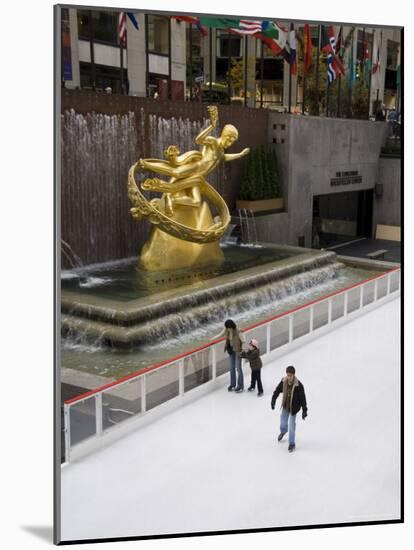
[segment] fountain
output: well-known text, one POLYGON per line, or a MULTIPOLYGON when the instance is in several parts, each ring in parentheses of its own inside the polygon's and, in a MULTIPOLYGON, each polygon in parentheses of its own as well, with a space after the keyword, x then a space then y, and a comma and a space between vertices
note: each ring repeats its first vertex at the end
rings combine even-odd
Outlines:
MULTIPOLYGON (((223 150, 237 139, 237 130, 229 125, 224 127, 219 137, 212 136, 218 124, 217 108, 209 108, 210 121, 202 123, 150 116, 145 124, 143 112, 138 116, 126 115, 115 121, 106 115, 90 115, 88 122, 73 113, 69 114, 65 140, 75 146, 80 137, 85 147, 84 153, 77 150, 82 166, 66 162, 67 170, 83 184, 86 171, 92 177, 93 166, 108 183, 114 168, 121 173, 139 150, 142 159, 129 166, 128 195, 132 203, 131 214, 139 222, 136 234, 146 237, 137 263, 126 234, 123 245, 129 257, 102 265, 83 267, 67 259, 77 277, 63 277, 61 294, 63 346, 62 364, 68 367, 117 378, 163 358, 172 356, 212 337, 225 318, 232 317, 243 326, 370 276, 373 272, 347 266, 332 252, 258 242, 254 217, 247 211, 239 213, 244 243, 238 245, 230 239, 232 228, 229 212, 223 197, 223 172, 218 161, 232 161, 249 152, 228 154, 223 150), (104 139, 105 131, 119 149, 119 159, 104 139), (203 148, 181 154, 180 149, 191 149, 193 139, 203 148), (149 220, 152 227, 149 234, 143 228, 142 219, 149 220), (160 157, 164 155, 166 159, 144 158, 144 150, 160 157), (145 171, 168 176, 165 181, 156 176, 146 177, 145 171), (149 133, 150 150, 143 140, 145 127, 149 133), (101 140, 101 148, 94 150, 94 139, 101 140)), ((114 201, 120 192, 112 182, 108 185, 114 201)), ((90 237, 92 247, 100 237, 98 232, 90 237)), ((72 202, 77 194, 71 189, 72 202)), ((114 236, 108 231, 108 240, 114 236)))

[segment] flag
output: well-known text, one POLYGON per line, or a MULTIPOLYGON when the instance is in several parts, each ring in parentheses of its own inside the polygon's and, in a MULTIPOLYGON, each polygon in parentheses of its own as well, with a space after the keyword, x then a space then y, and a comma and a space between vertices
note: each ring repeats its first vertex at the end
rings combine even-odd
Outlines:
POLYGON ((260 40, 269 47, 274 55, 278 56, 279 55, 283 55, 284 51, 280 47, 277 40, 272 38, 269 38, 261 34, 255 34, 254 37, 260 40))
POLYGON ((126 45, 126 12, 121 12, 119 13, 118 24, 118 31, 120 43, 121 47, 126 45))
POLYGON ((200 23, 199 17, 189 16, 172 16, 172 20, 173 19, 180 21, 186 22, 190 24, 194 24, 199 31, 203 36, 207 36, 208 32, 200 23))
MULTIPOLYGON (((344 69, 343 64, 341 60, 337 54, 337 46, 333 26, 327 27, 321 24, 321 44, 320 49, 329 55, 333 56, 329 59, 327 59, 328 69, 330 64, 335 69, 333 69, 337 75, 344 74, 344 69)), ((329 78, 329 68, 328 70, 328 80, 329 78)), ((339 47, 338 50, 339 53, 339 47)))
POLYGON ((138 22, 137 21, 134 14, 131 12, 126 12, 128 17, 132 23, 134 27, 138 30, 139 30, 138 22))
POLYGON ((366 85, 369 86, 369 82, 371 70, 371 62, 369 52, 368 38, 365 35, 364 46, 363 62, 364 80, 366 85))
POLYGON ((327 57, 327 70, 328 82, 330 83, 334 81, 341 74, 343 74, 340 65, 339 67, 338 59, 336 56, 331 53, 329 53, 327 57))
POLYGON ((226 18, 204 17, 200 17, 200 25, 211 28, 239 28, 240 19, 230 18, 226 18))
POLYGON ((292 22, 291 29, 289 35, 289 40, 286 44, 286 50, 288 54, 288 62, 290 66, 290 72, 293 76, 297 74, 296 50, 296 40, 294 27, 292 22))
MULTIPOLYGON (((262 21, 261 33, 265 36, 269 38, 279 39, 280 35, 284 34, 285 37, 289 31, 287 28, 281 26, 274 22, 270 21, 262 21)), ((284 44, 281 46, 284 47, 284 44)))
POLYGON ((341 25, 340 29, 336 43, 335 48, 335 53, 337 57, 341 60, 343 59, 344 52, 343 35, 343 28, 341 25))
POLYGON ((321 42, 320 47, 321 51, 335 55, 336 43, 335 39, 333 26, 327 27, 321 24, 321 42))
POLYGON ((240 20, 238 27, 229 29, 236 34, 243 35, 254 35, 261 32, 262 28, 262 22, 260 21, 244 20, 240 20))
POLYGON ((289 31, 288 29, 272 21, 262 21, 262 31, 254 36, 260 40, 267 45, 276 56, 283 56, 287 60, 288 55, 285 49, 287 39, 289 31))
POLYGON ((381 37, 380 41, 377 45, 376 59, 374 64, 372 68, 372 74, 375 74, 380 72, 380 54, 382 43, 382 31, 381 33, 381 37))
POLYGON ((305 24, 304 27, 304 76, 306 76, 307 75, 308 69, 312 63, 312 44, 310 28, 309 24, 305 24))
POLYGON ((348 65, 349 67, 349 86, 352 87, 352 85, 356 78, 355 72, 354 57, 354 44, 352 39, 351 45, 351 49, 350 49, 348 65))

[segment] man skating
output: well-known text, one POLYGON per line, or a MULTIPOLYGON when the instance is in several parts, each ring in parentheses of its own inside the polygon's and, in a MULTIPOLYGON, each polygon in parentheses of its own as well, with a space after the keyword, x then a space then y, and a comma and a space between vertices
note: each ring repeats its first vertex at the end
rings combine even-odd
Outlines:
POLYGON ((280 381, 273 394, 271 402, 271 407, 274 411, 276 400, 279 394, 283 392, 282 409, 280 423, 280 433, 278 437, 279 442, 283 439, 284 435, 289 431, 289 445, 288 449, 291 453, 295 448, 296 415, 302 407, 302 418, 305 419, 307 415, 307 406, 305 392, 303 384, 295 377, 295 368, 289 365, 286 369, 286 376, 280 381))

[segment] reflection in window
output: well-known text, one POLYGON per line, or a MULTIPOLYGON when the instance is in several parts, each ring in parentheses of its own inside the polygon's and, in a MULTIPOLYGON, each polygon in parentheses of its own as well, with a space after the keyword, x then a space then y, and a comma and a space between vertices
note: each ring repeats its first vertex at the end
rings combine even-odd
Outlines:
MULTIPOLYGON (((95 64, 95 81, 97 90, 103 91, 109 86, 114 94, 122 93, 121 86, 120 68, 116 67, 95 64)), ((80 62, 80 82, 81 88, 91 89, 92 85, 91 64, 86 62, 80 62)), ((128 89, 127 70, 124 68, 123 77, 128 89)))
POLYGON ((386 68, 395 70, 397 69, 399 44, 398 43, 388 39, 387 44, 387 64, 386 68))
POLYGON ((149 51, 154 53, 168 55, 169 49, 168 45, 169 43, 169 18, 161 16, 152 15, 148 15, 148 47, 149 51))
POLYGON ((241 39, 239 36, 221 31, 219 31, 217 38, 217 55, 220 57, 237 57, 241 56, 241 39))
POLYGON ((187 69, 186 76, 187 88, 186 93, 187 97, 194 97, 200 100, 201 86, 202 82, 197 83, 194 79, 203 77, 204 69, 204 60, 202 55, 201 34, 195 25, 188 25, 186 29, 186 57, 187 63, 186 67, 187 69), (192 82, 193 88, 189 90, 192 82))
POLYGON ((90 40, 91 22, 91 15, 93 19, 93 38, 94 40, 116 45, 119 43, 117 26, 118 22, 118 12, 110 12, 90 10, 78 10, 77 14, 78 18, 78 33, 80 39, 90 40))

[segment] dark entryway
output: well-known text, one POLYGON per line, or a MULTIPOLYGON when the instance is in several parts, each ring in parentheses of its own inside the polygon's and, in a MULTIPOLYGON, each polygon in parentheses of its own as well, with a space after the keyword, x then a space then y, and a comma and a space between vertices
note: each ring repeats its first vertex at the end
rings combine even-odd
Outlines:
POLYGON ((315 248, 327 247, 358 239, 363 237, 368 238, 372 238, 373 200, 373 189, 361 191, 348 192, 314 196, 313 207, 312 246, 315 248))

